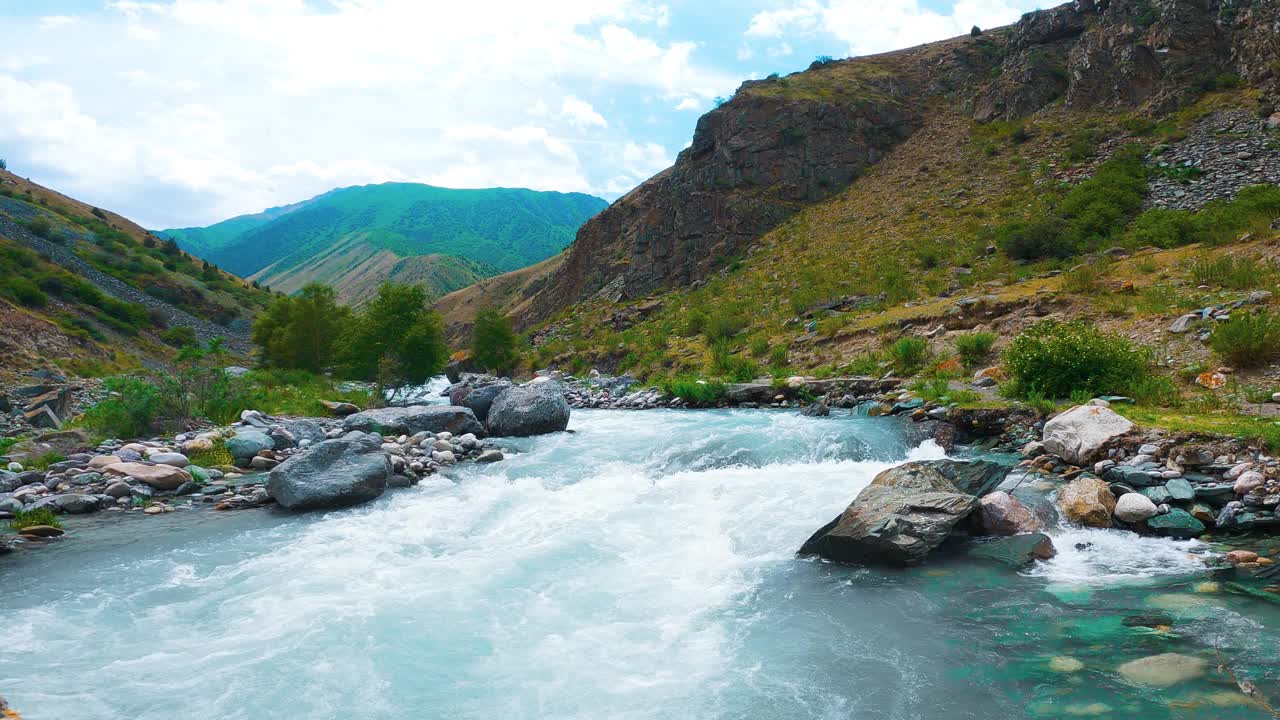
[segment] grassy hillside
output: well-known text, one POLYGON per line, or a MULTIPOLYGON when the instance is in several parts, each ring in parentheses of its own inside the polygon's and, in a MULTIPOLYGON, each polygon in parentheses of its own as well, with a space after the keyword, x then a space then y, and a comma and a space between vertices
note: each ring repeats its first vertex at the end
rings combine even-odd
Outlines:
POLYGON ((399 257, 436 254, 453 255, 505 271, 524 267, 550 257, 569 244, 581 223, 607 205, 603 200, 583 194, 542 192, 519 189, 456 190, 409 183, 390 183, 341 189, 313 199, 300 208, 264 223, 255 224, 230 241, 219 228, 216 248, 205 238, 206 258, 245 278, 271 268, 264 281, 308 262, 353 233, 367 233, 364 239, 374 250, 386 250, 399 257))
POLYGON ((358 306, 375 295, 378 287, 385 282, 422 285, 433 299, 467 286, 498 273, 492 266, 451 255, 433 254, 402 257, 384 247, 377 237, 385 231, 355 232, 340 239, 302 263, 280 270, 273 264, 250 278, 286 294, 293 294, 309 283, 316 282, 334 287, 340 303, 358 306))
POLYGON ((6 359, 4 375, 51 364, 77 374, 91 374, 171 358, 178 343, 222 336, 233 349, 247 349, 247 328, 253 316, 269 301, 269 293, 179 250, 122 217, 72 199, 6 172, 0 172, 0 341, 6 359))
MULTIPOLYGON (((1082 319, 1152 350, 1183 394, 1201 396, 1191 378, 1220 364, 1235 365, 1240 398, 1261 397, 1271 382, 1266 361, 1253 368, 1232 361, 1207 341, 1211 327, 1180 335, 1166 331, 1173 320, 1190 310, 1242 300, 1254 291, 1274 291, 1280 278, 1279 186, 1274 184, 1205 205, 1215 186, 1187 167, 1164 162, 1185 147, 1202 148, 1219 143, 1247 143, 1249 154, 1228 145, 1213 153, 1251 158, 1230 171, 1266 174, 1280 162, 1280 132, 1262 130, 1256 114, 1258 91, 1237 89, 1208 94, 1192 106, 1155 119, 1124 112, 1091 112, 1051 107, 1022 121, 980 124, 939 103, 922 128, 841 194, 808 208, 774 230, 704 284, 627 302, 595 300, 573 306, 533 331, 532 366, 554 365, 580 371, 595 366, 661 380, 689 376, 738 381, 761 376, 871 374, 899 371, 894 345, 901 337, 923 338, 927 361, 912 373, 958 358, 958 344, 973 331, 992 332, 996 343, 981 359, 990 365, 1013 337, 1040 318, 1082 319), (1202 195, 1198 212, 1156 208, 1155 199, 1202 195), (1053 245, 1039 255, 1025 251, 1025 238, 1053 237, 1053 245)), ((1270 297, 1250 306, 1264 312, 1277 301, 1270 297)))

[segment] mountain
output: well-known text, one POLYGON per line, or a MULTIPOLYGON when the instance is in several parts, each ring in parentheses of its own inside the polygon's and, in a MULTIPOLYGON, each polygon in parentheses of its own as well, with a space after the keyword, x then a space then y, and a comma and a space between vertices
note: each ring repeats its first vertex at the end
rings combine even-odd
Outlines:
POLYGON ((203 258, 226 248, 247 233, 288 213, 301 208, 319 198, 298 203, 269 209, 259 213, 239 216, 205 227, 196 227, 164 230, 159 233, 176 241, 184 250, 203 258))
MULTIPOLYGON (((918 310, 926 299, 1019 288, 1019 304, 1044 312, 1045 280, 1031 281, 1035 274, 1057 271, 1101 248, 1064 249, 1045 262, 1012 255, 998 241, 1010 224, 1053 214, 1055 205, 1129 143, 1144 147, 1149 184, 1135 193, 1140 204, 1103 216, 1114 224, 1089 238, 1099 243, 1144 209, 1195 210, 1213 198, 1233 198, 1245 184, 1270 182, 1280 160, 1272 124, 1280 89, 1280 6, 1270 1, 1167 3, 1144 0, 1081 1, 1027 14, 1015 25, 869 57, 816 62, 804 72, 745 82, 730 100, 704 115, 677 161, 588 221, 558 260, 457 291, 438 302, 455 341, 461 339, 476 308, 500 305, 532 336, 542 361, 586 362, 644 373, 704 372, 708 358, 725 360, 722 338, 745 367, 774 349, 799 368, 817 368, 875 347, 877 335, 909 317, 922 324, 946 319, 918 310), (1186 159, 1182 170, 1171 170, 1159 154, 1186 159), (1222 166, 1200 178, 1198 169, 1221 158, 1222 166)), ((944 298, 934 309, 965 314, 944 298)), ((1085 304, 1072 306, 1086 318, 1099 315, 1085 304)))
POLYGON ((54 369, 65 374, 93 376, 172 361, 176 345, 188 338, 204 341, 221 336, 229 349, 240 354, 249 350, 248 330, 253 316, 270 301, 270 294, 183 251, 123 217, 79 201, 5 171, 0 171, 0 357, 0 383, 28 369, 54 369))
POLYGON ((237 274, 282 291, 292 292, 311 280, 334 285, 345 302, 357 302, 384 280, 419 278, 437 296, 465 286, 481 278, 535 264, 563 250, 581 224, 608 204, 590 195, 501 188, 462 190, 407 183, 387 183, 339 189, 297 204, 229 220, 209 227, 161 231, 185 248, 237 274))

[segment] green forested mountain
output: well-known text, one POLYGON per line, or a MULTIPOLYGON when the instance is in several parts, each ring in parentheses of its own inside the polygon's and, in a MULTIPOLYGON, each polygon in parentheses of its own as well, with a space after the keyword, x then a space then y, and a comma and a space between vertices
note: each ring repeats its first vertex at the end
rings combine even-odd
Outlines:
POLYGON ((449 189, 410 183, 387 183, 338 189, 299 204, 235 218, 209 227, 162 231, 184 248, 234 273, 286 291, 301 282, 319 280, 339 287, 352 284, 346 272, 359 272, 359 285, 343 297, 354 302, 368 290, 363 286, 384 280, 401 259, 440 256, 421 264, 450 267, 447 273, 424 273, 425 277, 447 276, 448 282, 429 289, 439 295, 483 277, 532 265, 557 253, 572 241, 579 226, 608 203, 590 195, 501 188, 470 190, 449 189))

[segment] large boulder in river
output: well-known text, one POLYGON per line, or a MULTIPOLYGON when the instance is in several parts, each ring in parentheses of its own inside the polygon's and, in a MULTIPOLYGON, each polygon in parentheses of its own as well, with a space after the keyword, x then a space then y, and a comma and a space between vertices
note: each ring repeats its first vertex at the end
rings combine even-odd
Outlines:
POLYGON ((490 435, 523 437, 566 430, 570 416, 570 408, 559 385, 551 380, 508 387, 497 395, 488 411, 487 425, 490 435))
POLYGON ((269 472, 267 493, 281 506, 293 510, 302 510, 352 505, 376 499, 383 493, 392 474, 391 459, 382 449, 382 437, 376 434, 353 431, 341 437, 319 443, 305 453, 293 456, 269 472))
POLYGON ((432 433, 449 432, 456 436, 472 433, 479 437, 485 437, 486 431, 470 409, 456 406, 417 405, 405 407, 391 407, 367 410, 350 415, 343 420, 343 429, 350 431, 373 432, 387 435, 414 434, 425 431, 432 433))
POLYGON ((813 535, 799 550, 802 555, 817 555, 837 561, 901 566, 918 564, 950 535, 951 531, 978 506, 978 500, 968 488, 988 489, 1008 472, 1007 468, 989 462, 963 463, 952 461, 910 462, 882 472, 857 497, 842 514, 813 535))
POLYGON ((1102 528, 1112 528, 1112 515, 1116 507, 1117 500, 1106 482, 1094 477, 1083 477, 1074 480, 1059 491, 1058 502, 1061 511, 1067 520, 1082 526, 1102 528))
POLYGON ((1108 443, 1133 430, 1133 423, 1106 407, 1087 405, 1080 405, 1072 408, 1054 417, 1045 424, 1042 437, 1046 450, 1077 466, 1085 466, 1098 459, 1108 443))

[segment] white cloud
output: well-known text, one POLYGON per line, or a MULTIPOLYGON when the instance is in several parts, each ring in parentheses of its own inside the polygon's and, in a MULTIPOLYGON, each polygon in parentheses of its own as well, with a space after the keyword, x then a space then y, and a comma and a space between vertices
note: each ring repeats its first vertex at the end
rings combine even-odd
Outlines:
POLYGON ((53 29, 77 23, 80 19, 76 16, 60 15, 49 16, 41 17, 38 22, 40 29, 53 29))
POLYGON ((797 0, 789 6, 760 12, 751 17, 745 36, 761 38, 800 37, 823 33, 831 34, 846 44, 850 55, 862 55, 907 47, 964 34, 974 25, 989 27, 1005 24, 1017 18, 1021 12, 1036 9, 1037 0, 957 0, 948 13, 938 12, 922 5, 919 0, 797 0))
MULTIPOLYGON (((505 185, 605 193, 622 192, 619 176, 639 183, 660 153, 632 137, 626 121, 608 122, 599 110, 601 97, 634 97, 674 104, 705 103, 738 85, 739 76, 699 64, 696 44, 667 38, 672 11, 653 0, 564 0, 549 4, 512 0, 447 5, 406 0, 115 0, 105 13, 90 13, 43 36, 11 27, 0 63, 0 140, 11 166, 60 189, 154 227, 200 224, 297 200, 339 185, 386 180, 412 180, 457 186, 505 185), (127 35, 135 41, 103 45, 99 38, 127 35), (41 66, 32 64, 43 54, 52 58, 41 66)), ((37 19, 5 18, 35 28, 37 19)))
POLYGON ((571 95, 565 97, 559 114, 572 125, 581 129, 592 127, 607 127, 608 123, 602 115, 595 110, 591 104, 571 95))
POLYGON ((623 171, 609 181, 609 192, 614 193, 624 193, 650 177, 672 165, 675 159, 662 146, 655 143, 646 143, 626 142, 622 149, 616 165, 623 171))
POLYGON ((789 43, 784 42, 771 47, 767 50, 767 54, 772 58, 777 58, 789 56, 793 53, 793 49, 789 43))
POLYGON ((696 98, 689 97, 682 100, 673 108, 680 111, 689 110, 698 110, 702 107, 702 103, 696 98))

